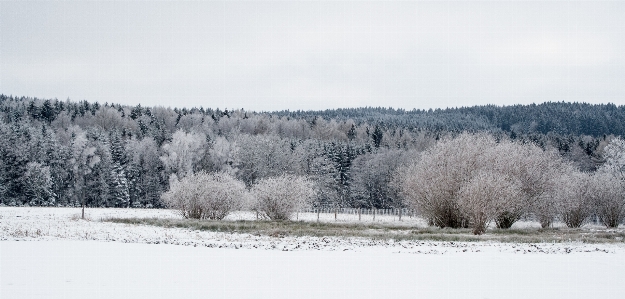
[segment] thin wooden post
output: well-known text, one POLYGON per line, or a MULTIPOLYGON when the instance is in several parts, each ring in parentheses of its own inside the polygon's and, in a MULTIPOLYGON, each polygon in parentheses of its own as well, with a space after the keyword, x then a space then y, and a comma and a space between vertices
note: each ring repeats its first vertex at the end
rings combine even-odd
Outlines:
POLYGON ((376 211, 375 207, 372 211, 373 213, 373 221, 375 221, 376 211))
POLYGON ((399 210, 399 214, 398 215, 399 221, 401 221, 402 211, 401 207, 399 210))
POLYGON ((361 220, 361 208, 358 208, 358 218, 360 222, 361 220))
POLYGON ((317 209, 317 222, 319 222, 320 214, 320 209, 317 209))
POLYGON ((334 211, 335 221, 337 221, 337 210, 339 209, 335 208, 334 211))

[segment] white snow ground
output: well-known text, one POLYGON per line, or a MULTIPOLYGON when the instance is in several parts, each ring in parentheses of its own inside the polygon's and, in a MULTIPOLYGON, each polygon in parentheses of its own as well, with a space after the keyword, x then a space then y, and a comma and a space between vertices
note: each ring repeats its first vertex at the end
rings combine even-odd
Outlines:
MULTIPOLYGON (((80 209, 52 208, 0 208, 0 298, 345 298, 600 298, 604 296, 615 298, 625 295, 625 247, 621 244, 523 244, 439 242, 375 241, 360 238, 270 237, 197 231, 99 222, 102 217, 178 217, 169 210, 86 209, 91 221, 76 220, 80 209)), ((236 217, 253 217, 253 215, 240 214, 236 217)))

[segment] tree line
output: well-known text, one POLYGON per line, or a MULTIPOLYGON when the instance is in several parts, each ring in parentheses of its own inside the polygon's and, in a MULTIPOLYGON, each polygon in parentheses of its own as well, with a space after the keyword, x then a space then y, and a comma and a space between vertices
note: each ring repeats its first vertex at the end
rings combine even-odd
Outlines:
POLYGON ((605 164, 605 148, 617 136, 622 136, 625 110, 622 106, 569 103, 549 103, 538 105, 500 107, 494 106, 408 111, 385 108, 363 108, 310 111, 255 112, 241 109, 145 107, 96 102, 30 98, 0 95, 0 200, 3 205, 34 205, 106 207, 164 207, 162 196, 174 184, 194 174, 225 174, 241 182, 248 189, 267 179, 290 175, 307 178, 314 190, 309 203, 319 207, 399 208, 408 205, 404 199, 402 185, 397 182, 398 171, 444 140, 460 136, 465 132, 483 132, 498 142, 502 140, 534 145, 542 151, 551 151, 579 173, 594 173, 605 164))

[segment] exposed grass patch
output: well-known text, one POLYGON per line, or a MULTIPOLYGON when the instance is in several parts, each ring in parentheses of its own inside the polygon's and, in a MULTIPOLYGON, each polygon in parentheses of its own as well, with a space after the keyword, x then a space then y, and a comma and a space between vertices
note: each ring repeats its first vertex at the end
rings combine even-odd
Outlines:
POLYGON ((578 228, 576 229, 560 228, 538 229, 534 228, 520 229, 489 229, 485 234, 478 236, 472 234, 470 229, 456 229, 431 227, 421 228, 383 224, 361 223, 343 223, 292 221, 269 221, 265 220, 249 221, 245 220, 233 221, 220 221, 185 219, 137 218, 111 218, 102 220, 108 222, 165 227, 172 227, 203 231, 239 233, 277 237, 294 236, 306 236, 323 237, 327 236, 340 237, 362 237, 376 239, 395 240, 463 242, 471 242, 488 241, 512 243, 558 243, 565 242, 606 243, 625 242, 625 232, 617 230, 603 230, 578 228))

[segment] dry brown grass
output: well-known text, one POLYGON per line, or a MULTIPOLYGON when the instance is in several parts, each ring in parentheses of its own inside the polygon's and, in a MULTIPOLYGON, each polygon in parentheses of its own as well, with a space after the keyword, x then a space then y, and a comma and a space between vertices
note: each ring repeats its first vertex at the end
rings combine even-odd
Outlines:
POLYGON ((493 241, 498 242, 527 243, 551 243, 572 242, 595 243, 614 243, 625 242, 625 231, 621 229, 558 228, 540 229, 535 228, 515 229, 488 229, 485 234, 479 236, 473 235, 470 229, 458 229, 430 227, 424 228, 418 228, 388 224, 335 223, 296 221, 268 221, 264 220, 250 221, 220 221, 184 219, 136 218, 111 218, 103 220, 108 222, 165 227, 183 228, 193 230, 235 233, 244 233, 277 237, 292 236, 310 236, 321 237, 325 236, 346 237, 360 237, 376 239, 447 241, 462 242, 493 241))

